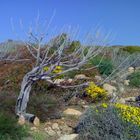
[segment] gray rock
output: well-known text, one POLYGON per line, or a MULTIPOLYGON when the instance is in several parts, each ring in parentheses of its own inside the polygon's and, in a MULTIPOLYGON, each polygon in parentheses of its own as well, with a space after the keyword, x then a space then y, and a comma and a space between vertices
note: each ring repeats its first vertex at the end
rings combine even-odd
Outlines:
POLYGON ((53 123, 52 128, 54 130, 59 130, 59 126, 58 123, 53 123))
POLYGON ((63 114, 68 115, 80 116, 82 113, 79 111, 75 109, 70 108, 66 109, 63 113, 63 114))
POLYGON ((54 130, 53 131, 51 127, 47 127, 44 129, 48 135, 52 136, 56 135, 56 132, 54 130))
POLYGON ((107 91, 108 95, 108 96, 113 97, 116 95, 117 88, 116 87, 106 83, 103 85, 103 89, 107 91))
POLYGON ((96 74, 95 79, 98 83, 99 82, 102 81, 102 77, 97 75, 96 74))
POLYGON ((129 75, 130 74, 134 73, 135 70, 134 67, 129 67, 128 70, 129 75))
POLYGON ((126 102, 135 102, 136 101, 136 97, 126 97, 128 98, 124 98, 126 102))
POLYGON ((124 98, 120 98, 117 102, 117 103, 124 104, 125 104, 125 99, 124 98))
POLYGON ((130 80, 124 80, 124 85, 128 86, 130 82, 130 80))
POLYGON ((62 136, 57 140, 78 140, 78 134, 72 134, 68 135, 64 135, 62 136))
POLYGON ((83 74, 77 74, 79 75, 75 75, 74 79, 79 80, 83 80, 90 79, 90 78, 83 74))

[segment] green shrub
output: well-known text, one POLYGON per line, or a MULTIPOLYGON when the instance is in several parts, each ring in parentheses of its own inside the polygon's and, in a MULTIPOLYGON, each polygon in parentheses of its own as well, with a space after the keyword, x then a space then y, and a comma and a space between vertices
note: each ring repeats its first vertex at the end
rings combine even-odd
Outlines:
POLYGON ((105 104, 104 106, 96 107, 90 107, 81 118, 76 128, 75 129, 78 134, 79 132, 80 138, 78 139, 83 140, 136 140, 140 139, 140 127, 129 122, 124 121, 119 115, 118 111, 115 107, 111 106, 108 106, 108 108, 105 104))
POLYGON ((17 93, 16 92, 14 93, 7 91, 1 91, 0 96, 0 112, 4 112, 10 114, 10 116, 15 116, 15 106, 17 98, 17 93))
POLYGON ((24 126, 22 126, 18 125, 16 119, 13 119, 15 118, 9 116, 8 114, 4 114, 0 113, 0 140, 22 140, 22 138, 27 136, 28 135, 27 131, 28 129, 24 126))
POLYGON ((99 63, 98 69, 100 74, 105 75, 107 76, 111 74, 114 68, 113 64, 112 63, 111 59, 107 58, 103 58, 102 60, 102 57, 98 56, 96 57, 91 59, 90 62, 92 65, 97 66, 99 63))
POLYGON ((33 132, 32 134, 33 140, 45 140, 49 139, 49 136, 44 132, 38 131, 40 132, 33 132))
POLYGON ((129 77, 128 75, 128 79, 130 80, 130 85, 134 87, 140 87, 140 72, 136 72, 132 73, 129 77))
POLYGON ((140 53, 140 47, 138 46, 125 46, 127 47, 123 47, 122 50, 128 52, 132 54, 133 53, 140 53))
MULTIPOLYGON (((34 93, 34 94, 30 96, 30 99, 28 105, 28 112, 32 112, 30 113, 37 115, 40 119, 40 120, 44 122, 45 121, 50 118, 52 119, 55 118, 60 118, 60 107, 61 107, 59 103, 58 99, 55 98, 55 94, 54 96, 53 93, 49 94, 48 92, 48 94, 42 93, 34 93)), ((62 103, 61 104, 62 106, 62 103)))

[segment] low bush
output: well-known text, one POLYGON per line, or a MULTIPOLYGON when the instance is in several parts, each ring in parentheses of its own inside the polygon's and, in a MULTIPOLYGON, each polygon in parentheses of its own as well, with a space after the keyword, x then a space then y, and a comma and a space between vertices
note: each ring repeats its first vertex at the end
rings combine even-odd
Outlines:
POLYGON ((0 96, 0 112, 4 112, 9 114, 13 116, 15 116, 15 106, 17 98, 17 93, 16 92, 14 93, 7 91, 1 91, 0 96))
POLYGON ((32 134, 33 140, 45 140, 49 139, 49 136, 44 132, 38 131, 40 132, 32 132, 32 134))
POLYGON ((95 66, 99 65, 98 68, 100 74, 102 75, 106 75, 107 76, 111 74, 114 68, 113 64, 112 63, 111 59, 107 58, 103 58, 102 60, 102 57, 98 56, 96 57, 91 59, 90 62, 91 64, 95 66))
POLYGON ((28 132, 26 126, 22 126, 18 125, 16 119, 15 119, 7 114, 0 113, 0 140, 22 140, 24 136, 25 137, 28 136, 28 132))
POLYGON ((127 47, 123 47, 122 50, 128 52, 132 54, 133 53, 140 53, 140 47, 138 46, 125 46, 127 47))
POLYGON ((80 138, 78 139, 83 140, 136 140, 140 139, 140 126, 137 125, 124 119, 118 114, 122 114, 118 108, 113 105, 102 104, 101 106, 95 107, 90 107, 84 114, 80 119, 80 120, 76 128, 75 129, 78 134, 79 132, 80 138))
POLYGON ((96 85, 95 85, 92 81, 86 89, 86 92, 88 96, 92 98, 93 101, 99 101, 107 98, 107 92, 102 88, 96 85))
POLYGON ((140 72, 136 72, 132 73, 129 77, 128 75, 128 79, 130 80, 130 85, 134 87, 138 87, 139 89, 140 85, 140 72))
POLYGON ((33 114, 37 115, 37 117, 39 117, 42 122, 43 120, 43 122, 47 120, 48 119, 60 118, 60 109, 61 107, 58 100, 55 97, 55 95, 49 95, 52 93, 48 94, 50 93, 47 94, 43 93, 34 93, 30 96, 30 100, 29 101, 27 110, 33 114))

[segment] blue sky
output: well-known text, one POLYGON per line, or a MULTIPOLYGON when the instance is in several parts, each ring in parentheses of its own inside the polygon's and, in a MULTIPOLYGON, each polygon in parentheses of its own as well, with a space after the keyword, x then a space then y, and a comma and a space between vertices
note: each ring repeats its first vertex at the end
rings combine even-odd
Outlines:
POLYGON ((92 28, 96 27, 98 25, 103 28, 103 32, 112 32, 113 40, 110 44, 117 45, 140 45, 140 0, 0 0, 0 41, 3 41, 7 39, 17 39, 19 36, 24 38, 24 34, 21 29, 19 25, 20 18, 22 19, 25 31, 29 27, 30 23, 35 20, 38 12, 40 13, 41 21, 45 20, 45 18, 50 19, 55 9, 56 13, 52 23, 51 28, 55 27, 53 26, 61 27, 64 25, 70 25, 73 27, 79 26, 81 31, 87 31, 92 28), (14 29, 15 33, 13 33, 11 23, 11 18, 14 25, 14 29))

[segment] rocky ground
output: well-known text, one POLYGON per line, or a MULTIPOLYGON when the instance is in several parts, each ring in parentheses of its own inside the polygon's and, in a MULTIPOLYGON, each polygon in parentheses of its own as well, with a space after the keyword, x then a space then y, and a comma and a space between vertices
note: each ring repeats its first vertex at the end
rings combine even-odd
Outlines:
MULTIPOLYGON (((64 110, 62 114, 62 118, 58 119, 53 119, 46 121, 48 122, 41 123, 36 119, 33 124, 27 124, 30 126, 30 130, 31 136, 25 139, 26 140, 32 140, 36 139, 34 137, 36 136, 32 136, 33 135, 39 135, 37 136, 35 137, 40 137, 42 138, 41 140, 74 140, 78 139, 78 133, 77 135, 74 131, 74 129, 81 115, 85 110, 88 106, 85 102, 81 100, 81 102, 78 106, 78 108, 77 109, 77 105, 73 105, 69 106, 64 110)), ((22 124, 24 124, 24 120, 20 119, 22 120, 19 119, 19 123, 22 124)))

